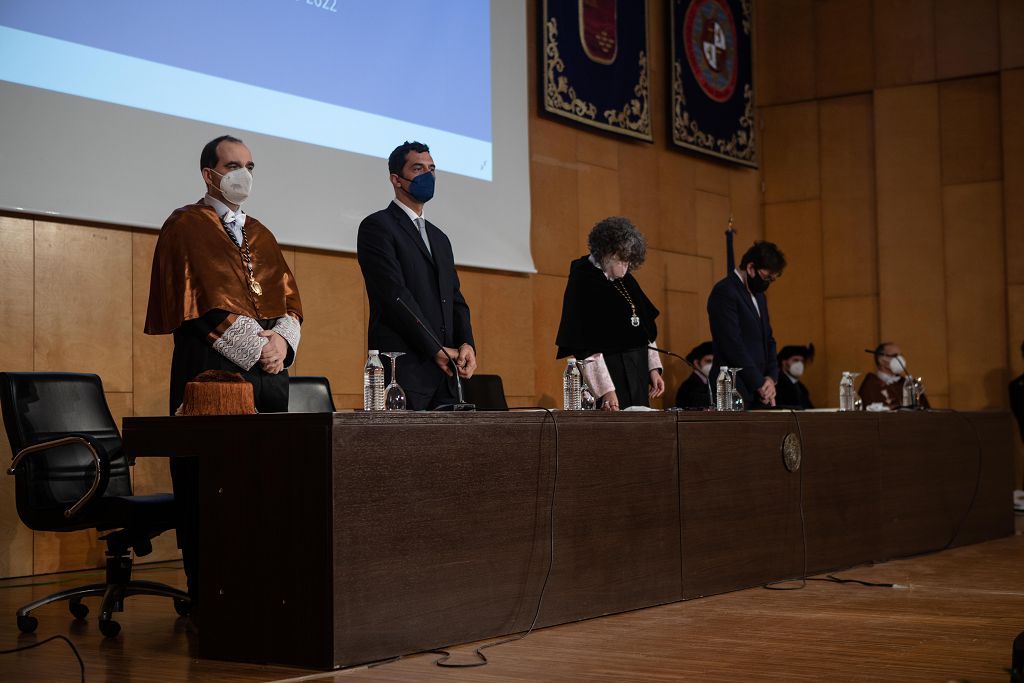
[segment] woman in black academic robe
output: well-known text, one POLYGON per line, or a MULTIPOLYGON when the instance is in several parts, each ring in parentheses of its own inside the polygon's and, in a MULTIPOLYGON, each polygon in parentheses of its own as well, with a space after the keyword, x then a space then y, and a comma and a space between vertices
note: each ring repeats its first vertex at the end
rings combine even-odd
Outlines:
POLYGON ((586 368, 587 379, 604 410, 616 410, 634 406, 649 406, 649 398, 663 394, 662 366, 656 352, 649 349, 657 338, 656 318, 660 313, 645 294, 631 272, 642 264, 646 255, 646 241, 637 228, 626 218, 609 217, 595 225, 588 238, 589 254, 572 262, 564 296, 561 320, 556 341, 559 358, 573 356, 578 359, 593 358, 594 362, 586 368))

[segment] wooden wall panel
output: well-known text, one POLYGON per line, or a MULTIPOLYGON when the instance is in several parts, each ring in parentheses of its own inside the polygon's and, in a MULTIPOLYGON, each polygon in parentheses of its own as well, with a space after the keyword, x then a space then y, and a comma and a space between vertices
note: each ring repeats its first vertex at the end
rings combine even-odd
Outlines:
MULTIPOLYGON (((725 235, 730 214, 730 203, 728 198, 698 190, 696 197, 697 254, 713 261, 713 273, 724 276, 726 268, 726 250, 725 235)), ((738 262, 740 256, 752 242, 748 237, 738 235, 735 241, 736 257, 738 262)))
POLYGON ((875 94, 876 183, 879 257, 880 334, 884 341, 896 341, 913 361, 913 372, 925 377, 930 393, 938 396, 948 394, 945 284, 939 153, 938 93, 936 84, 877 90, 875 94))
MULTIPOLYGON (((790 344, 804 344, 811 342, 820 347, 825 337, 824 324, 822 240, 820 218, 820 201, 809 201, 766 205, 765 210, 765 239, 776 243, 786 256, 788 264, 781 278, 770 287, 768 294, 770 318, 778 348, 790 344)), ((823 377, 819 374, 808 374, 804 381, 813 396, 823 390, 823 377)))
POLYGON ((0 291, 4 293, 0 300, 0 320, 4 320, 5 340, 0 347, 0 371, 24 371, 32 369, 33 359, 34 284, 33 231, 33 220, 0 216, 0 291))
MULTIPOLYGON (((0 216, 0 315, 0 320, 4 320, 5 329, 4 342, 0 347, 0 371, 31 371, 33 367, 33 294, 34 290, 33 221, 0 216)), ((18 576, 32 574, 32 532, 21 524, 16 511, 14 492, 14 478, 0 472, 0 576, 18 576)), ((2 422, 0 420, 0 463, 8 463, 13 458, 2 422)))
POLYGON ((576 129, 538 117, 531 117, 530 127, 531 145, 531 167, 532 249, 535 264, 539 272, 560 272, 565 257, 576 252, 578 241, 577 172, 579 165, 576 161, 576 129))
POLYGON ((730 196, 730 169, 724 162, 698 158, 694 160, 695 166, 695 189, 723 196, 730 196))
POLYGON ((558 326, 561 318, 562 300, 568 277, 538 275, 532 278, 534 321, 533 352, 535 379, 535 392, 538 398, 538 405, 553 408, 562 408, 562 396, 561 379, 566 361, 556 359, 557 348, 555 342, 558 326))
POLYGON ((825 297, 870 295, 877 293, 878 282, 877 261, 877 234, 875 222, 875 170, 872 96, 864 95, 823 101, 820 107, 821 153, 822 249, 824 264, 824 293, 825 297))
POLYGON ((1013 284, 1024 284, 1024 68, 1001 72, 1002 144, 1006 246, 1007 280, 1013 284))
POLYGON ((1024 67, 1024 40, 1020 40, 1024 32, 1024 4, 1018 0, 1000 0, 999 7, 1000 45, 1001 54, 1000 65, 1002 69, 1024 67))
POLYGON ((1000 86, 999 76, 964 79, 941 83, 939 87, 940 107, 942 180, 943 184, 965 183, 998 180, 1002 177, 1000 86))
POLYGON ((873 3, 874 29, 875 85, 881 87, 924 82, 934 80, 936 72, 935 57, 935 36, 933 0, 877 0, 873 3))
POLYGON ((1003 254, 1002 185, 998 182, 950 186, 943 189, 943 204, 948 335, 949 396, 950 406, 957 409, 1005 408, 1007 404, 1006 340, 1007 336, 1005 263, 1003 254))
POLYGON ((820 192, 819 159, 818 103, 811 102, 791 105, 763 108, 761 112, 764 125, 762 136, 762 169, 765 185, 764 203, 771 203, 819 198, 820 192))
POLYGON ((944 79, 993 72, 999 70, 1000 48, 998 0, 974 0, 970 3, 959 0, 935 0, 936 72, 937 78, 944 79))
POLYGON ((729 195, 731 212, 734 219, 734 226, 736 233, 735 239, 742 242, 751 243, 756 240, 762 239, 764 234, 763 215, 761 203, 761 177, 757 171, 750 169, 735 169, 730 172, 730 190, 729 195))
MULTIPOLYGON (((700 301, 697 293, 674 291, 667 291, 666 296, 670 312, 668 320, 659 328, 659 347, 668 349, 683 356, 687 355, 691 349, 702 341, 701 332, 701 320, 706 320, 706 301, 700 301)), ((681 383, 690 375, 691 371, 683 362, 675 358, 663 355, 661 359, 664 367, 664 377, 666 389, 663 405, 669 408, 675 404, 676 393, 681 383)))
MULTIPOLYGON (((612 170, 596 166, 585 165, 580 168, 577 178, 578 226, 578 254, 572 258, 588 253, 587 238, 590 231, 597 222, 609 216, 621 215, 621 209, 618 174, 612 170)), ((568 272, 568 263, 565 263, 563 272, 568 272)))
POLYGON ((532 365, 526 361, 532 348, 534 335, 533 292, 529 276, 492 274, 483 278, 483 296, 481 302, 472 312, 474 319, 474 330, 479 328, 485 331, 486 346, 479 345, 479 372, 501 375, 506 395, 533 395, 535 380, 532 365))
POLYGON ((608 134, 588 131, 590 130, 576 130, 576 160, 582 164, 601 167, 610 170, 617 170, 619 166, 619 150, 621 145, 634 144, 627 141, 622 141, 608 134))
POLYGON ((650 247, 662 248, 660 217, 663 210, 660 205, 658 150, 652 145, 644 143, 623 144, 620 148, 619 161, 619 182, 620 210, 623 216, 628 217, 644 234, 650 247))
POLYGON ((302 251, 296 254, 294 271, 303 306, 302 336, 295 363, 289 372, 298 375, 322 375, 328 378, 333 392, 344 394, 357 394, 362 392, 362 368, 365 363, 367 347, 366 328, 361 293, 364 287, 357 260, 352 255, 334 255, 302 251))
POLYGON ((873 37, 873 22, 872 3, 868 0, 820 0, 814 4, 815 36, 815 59, 816 93, 819 97, 870 91, 874 82, 873 37))
POLYGON ((554 162, 534 160, 531 164, 531 194, 532 210, 531 249, 536 270, 541 273, 563 275, 567 272, 568 263, 579 256, 579 209, 577 199, 577 170, 569 165, 554 162))
POLYGON ((658 150, 658 189, 660 208, 660 217, 659 246, 664 249, 679 253, 694 253, 696 249, 696 162, 689 157, 674 151, 658 150))
POLYGON ((813 98, 815 90, 815 68, 814 13, 812 0, 775 0, 756 4, 755 15, 755 76, 758 89, 758 105, 769 105, 813 98))
POLYGON ((131 232, 38 221, 35 226, 35 311, 34 366, 36 371, 62 371, 93 372, 100 376, 107 391, 132 392, 131 330, 132 280, 131 232))
MULTIPOLYGON (((811 371, 824 374, 825 393, 813 398, 817 407, 838 407, 838 385, 844 371, 865 373, 874 370, 873 358, 862 350, 876 347, 879 338, 878 323, 878 296, 857 296, 824 299, 826 336, 822 354, 811 371)), ((864 377, 860 377, 855 381, 858 387, 864 377)))
POLYGON ((134 415, 167 415, 170 409, 168 402, 171 360, 173 351, 173 335, 145 335, 144 328, 148 304, 152 263, 157 239, 157 233, 134 232, 131 236, 132 240, 132 322, 131 327, 132 343, 133 403, 134 415))

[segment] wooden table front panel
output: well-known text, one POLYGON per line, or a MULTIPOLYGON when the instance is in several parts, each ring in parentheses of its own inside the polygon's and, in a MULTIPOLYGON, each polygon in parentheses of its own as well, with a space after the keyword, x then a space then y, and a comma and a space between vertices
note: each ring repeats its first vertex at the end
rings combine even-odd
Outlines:
POLYGON ((785 468, 781 454, 783 437, 796 429, 789 413, 740 413, 736 414, 680 414, 678 426, 681 501, 682 591, 685 599, 740 589, 802 573, 802 551, 799 503, 800 475, 785 468))
POLYGON ((367 415, 337 413, 334 417, 333 439, 335 664, 346 665, 512 632, 529 625, 547 560, 548 519, 554 447, 552 423, 544 413, 367 415))

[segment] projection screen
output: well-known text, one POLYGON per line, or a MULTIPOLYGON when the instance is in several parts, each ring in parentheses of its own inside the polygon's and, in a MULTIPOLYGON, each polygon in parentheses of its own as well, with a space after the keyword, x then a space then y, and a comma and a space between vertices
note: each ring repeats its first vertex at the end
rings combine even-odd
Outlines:
POLYGON ((243 208, 269 226, 282 244, 354 252, 359 221, 393 199, 385 158, 405 139, 426 142, 438 167, 436 195, 424 213, 450 235, 460 265, 531 273, 525 0, 177 0, 168 3, 131 0, 4 0, 0 10, 0 209, 156 229, 174 208, 198 200, 204 192, 198 157, 204 142, 227 132, 245 140, 256 163, 252 196, 243 208))

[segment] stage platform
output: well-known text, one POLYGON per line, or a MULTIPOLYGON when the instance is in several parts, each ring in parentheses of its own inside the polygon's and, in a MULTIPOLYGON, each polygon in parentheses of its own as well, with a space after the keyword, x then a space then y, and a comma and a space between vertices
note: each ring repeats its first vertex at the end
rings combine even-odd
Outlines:
MULTIPOLYGON (((125 628, 113 642, 102 638, 94 618, 76 623, 59 604, 40 609, 38 634, 21 637, 12 618, 16 607, 56 589, 95 580, 95 571, 0 581, 0 649, 38 642, 52 634, 63 634, 73 641, 85 660, 87 681, 145 683, 311 681, 458 681, 462 683, 492 683, 496 681, 705 681, 729 683, 739 680, 887 681, 1007 681, 1012 640, 1024 627, 1024 536, 1018 535, 920 557, 846 570, 841 577, 900 584, 896 590, 810 581, 803 590, 780 592, 757 588, 541 629, 521 641, 486 651, 491 662, 486 667, 454 671, 433 666, 434 655, 411 656, 382 666, 318 673, 302 669, 198 659, 197 643, 167 601, 149 597, 133 598, 119 620, 125 628)), ((78 681, 78 665, 65 643, 53 642, 33 650, 0 657, 0 681, 78 681)), ((140 576, 184 587, 180 563, 147 566, 140 576)), ((472 644, 453 648, 454 661, 472 662, 472 644)))

